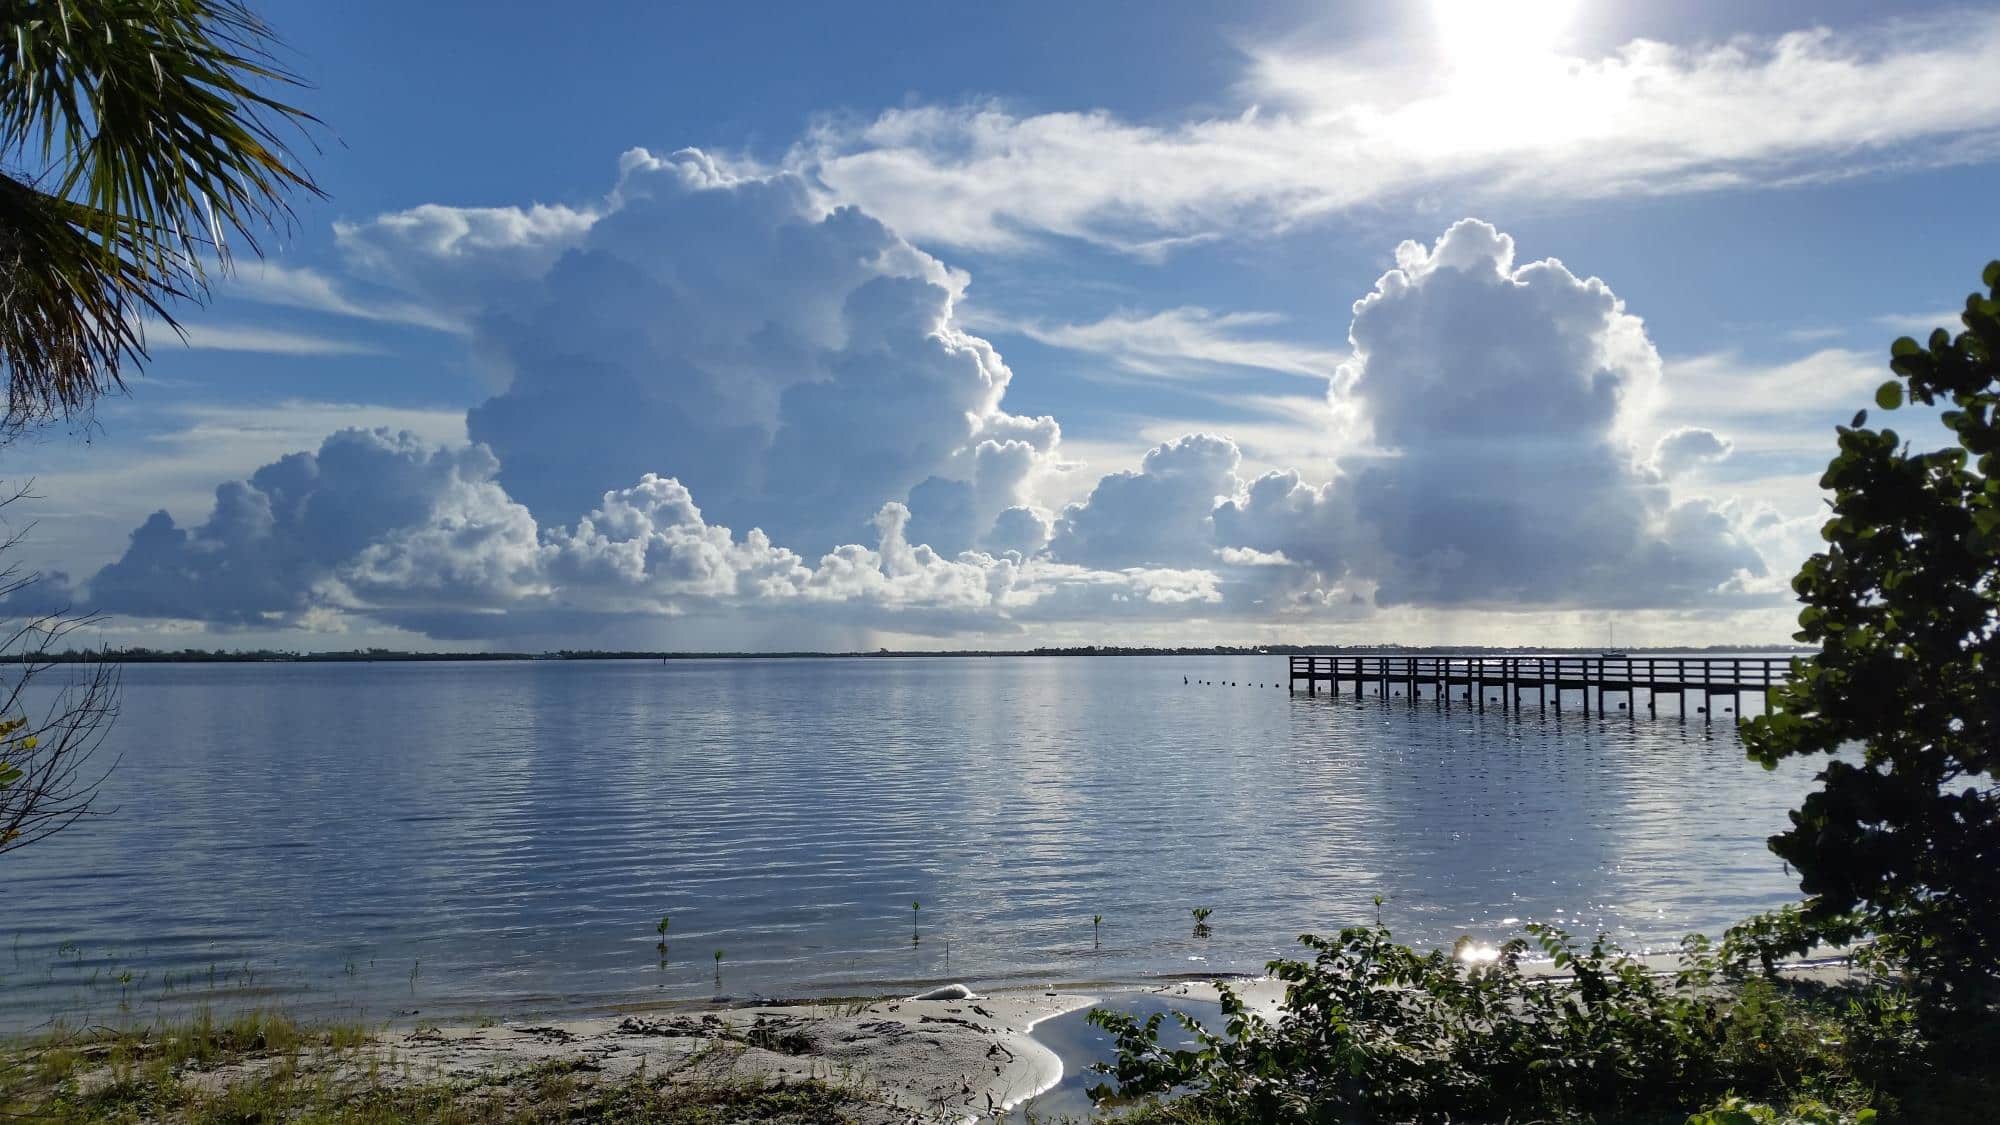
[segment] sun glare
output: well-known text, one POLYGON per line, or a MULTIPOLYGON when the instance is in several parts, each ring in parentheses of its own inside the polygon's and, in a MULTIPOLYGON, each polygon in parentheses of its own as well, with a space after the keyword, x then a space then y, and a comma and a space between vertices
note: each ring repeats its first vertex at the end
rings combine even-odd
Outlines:
POLYGON ((1524 58, 1549 55, 1559 46, 1575 14, 1579 0, 1432 0, 1432 9, 1441 48, 1448 62, 1461 69, 1481 70, 1518 64, 1524 58))

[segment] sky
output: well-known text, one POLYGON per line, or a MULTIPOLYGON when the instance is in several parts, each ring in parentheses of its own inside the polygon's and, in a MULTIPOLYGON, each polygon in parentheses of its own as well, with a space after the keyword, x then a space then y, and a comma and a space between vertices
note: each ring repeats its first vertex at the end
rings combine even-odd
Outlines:
MULTIPOLYGON (((300 150, 325 192, 182 316, 186 340, 155 326, 152 359, 124 395, 0 450, 0 478, 34 486, 6 515, 23 537, 10 560, 43 576, 5 610, 97 610, 105 643, 177 647, 783 650, 1286 642, 1622 646, 1785 642, 1794 626, 1788 578, 1818 544, 1819 477, 1840 424, 1872 399, 1894 337, 1948 325, 2000 244, 2000 6, 1551 0, 1398 4, 604 5, 558 20, 545 5, 261 4, 309 88, 296 97, 326 124, 300 150)), ((1915 443, 1943 443, 1937 422, 1914 412, 1896 422, 1915 443)))

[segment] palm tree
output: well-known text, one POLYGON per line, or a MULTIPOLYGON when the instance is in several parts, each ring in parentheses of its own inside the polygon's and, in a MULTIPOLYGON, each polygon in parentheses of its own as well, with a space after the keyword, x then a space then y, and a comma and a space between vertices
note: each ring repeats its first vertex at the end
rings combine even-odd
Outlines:
MULTIPOLYGON (((282 132, 306 135, 318 120, 272 95, 303 84, 274 61, 275 37, 240 0, 0 0, 0 366, 8 387, 0 444, 30 424, 85 411, 146 359, 145 328, 150 318, 176 331, 175 302, 206 298, 210 271, 230 268, 231 235, 257 253, 256 234, 290 224, 289 191, 322 192, 296 164, 282 132)), ((0 622, 0 650, 12 670, 0 680, 0 853, 35 843, 89 812, 103 775, 85 767, 116 713, 116 667, 96 662, 57 691, 43 718, 27 714, 28 683, 53 667, 46 654, 58 639, 94 619, 57 613, 0 622)), ((0 564, 0 603, 33 584, 37 577, 0 564)), ((0 490, 0 509, 26 494, 0 490)), ((0 537, 0 559, 19 541, 0 537)))
POLYGON ((178 332, 175 303, 205 299, 211 272, 229 269, 233 237, 256 253, 258 233, 288 227, 293 217, 286 195, 295 190, 324 194, 311 176, 296 164, 286 136, 306 138, 318 119, 274 96, 304 84, 273 57, 279 45, 269 28, 239 0, 0 0, 0 362, 7 378, 7 421, 16 425, 74 414, 124 384, 124 374, 146 360, 145 322, 151 318, 178 332))

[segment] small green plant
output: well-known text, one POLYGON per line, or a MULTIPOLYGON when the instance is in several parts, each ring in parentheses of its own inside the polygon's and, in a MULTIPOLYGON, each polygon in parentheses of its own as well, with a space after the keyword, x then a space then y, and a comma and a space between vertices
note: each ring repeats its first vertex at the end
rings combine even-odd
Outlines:
POLYGON ((656 931, 659 936, 659 947, 665 948, 666 940, 670 927, 670 916, 663 914, 656 925, 656 931))
POLYGON ((1092 920, 1093 928, 1093 948, 1101 948, 1101 935, 1100 931, 1102 919, 1102 914, 1093 914, 1092 920))
POLYGON ((720 986, 720 966, 724 958, 725 953, 723 949, 718 949, 713 952, 713 956, 715 967, 715 980, 717 985, 720 986))
POLYGON ((1813 1099, 1801 1100, 1784 1109, 1731 1096, 1724 1099, 1708 1109, 1691 1115, 1687 1120, 1687 1125, 1873 1125, 1878 1113, 1872 1108, 1864 1108, 1850 1114, 1813 1099))
POLYGON ((1212 909, 1205 907, 1192 908, 1191 912, 1194 919, 1194 925, 1193 932, 1195 937, 1208 937, 1211 931, 1207 921, 1212 913, 1212 909))
POLYGON ((916 944, 920 939, 918 924, 921 906, 920 901, 913 900, 911 904, 913 915, 912 943, 916 944))

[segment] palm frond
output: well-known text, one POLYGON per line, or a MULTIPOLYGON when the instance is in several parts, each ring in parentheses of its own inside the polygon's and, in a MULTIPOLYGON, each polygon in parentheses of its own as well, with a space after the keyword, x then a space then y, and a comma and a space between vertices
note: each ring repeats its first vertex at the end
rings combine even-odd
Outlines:
POLYGON ((291 224, 290 193, 321 191, 295 159, 286 134, 307 138, 317 119, 273 94, 303 83, 274 59, 275 37, 240 0, 0 0, 0 156, 35 169, 0 185, 0 358, 7 370, 10 410, 31 415, 69 414, 122 384, 124 369, 146 358, 137 320, 145 313, 174 326, 173 303, 206 297, 210 260, 229 266, 232 235, 257 253, 259 233, 291 224))

